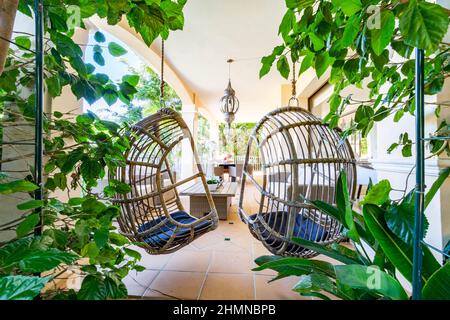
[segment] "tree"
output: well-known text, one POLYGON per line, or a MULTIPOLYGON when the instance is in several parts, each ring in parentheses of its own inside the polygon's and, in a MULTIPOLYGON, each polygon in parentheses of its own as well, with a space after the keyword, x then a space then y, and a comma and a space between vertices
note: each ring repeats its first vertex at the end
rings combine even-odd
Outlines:
MULTIPOLYGON (((161 85, 159 76, 148 66, 142 66, 140 70, 135 70, 130 67, 130 71, 139 76, 141 80, 136 88, 137 92, 135 95, 135 99, 139 102, 143 103, 143 113, 147 115, 154 113, 161 107, 160 100, 160 85, 161 85)), ((181 111, 182 105, 181 100, 172 87, 171 87, 165 83, 164 90, 164 101, 166 105, 171 107, 178 111, 181 111)))

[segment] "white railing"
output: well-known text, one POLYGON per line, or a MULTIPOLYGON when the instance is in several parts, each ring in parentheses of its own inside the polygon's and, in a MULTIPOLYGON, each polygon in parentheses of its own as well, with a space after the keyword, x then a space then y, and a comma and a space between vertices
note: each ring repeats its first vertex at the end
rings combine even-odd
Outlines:
MULTIPOLYGON (((255 171, 261 171, 261 165, 259 157, 254 156, 250 156, 249 159, 249 163, 252 164, 255 171)), ((236 156, 236 162, 242 162, 242 164, 245 160, 245 156, 243 155, 238 155, 240 156, 236 156)))

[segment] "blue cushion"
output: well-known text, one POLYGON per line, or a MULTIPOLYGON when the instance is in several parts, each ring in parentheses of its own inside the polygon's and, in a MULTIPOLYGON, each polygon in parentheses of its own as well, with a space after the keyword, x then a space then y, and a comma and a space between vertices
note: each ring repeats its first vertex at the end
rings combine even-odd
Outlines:
MULTIPOLYGON (((300 238, 311 241, 319 241, 326 238, 328 234, 328 232, 325 227, 316 223, 300 214, 297 214, 294 227, 293 236, 294 237, 300 238)), ((275 231, 286 237, 287 231, 289 213, 285 211, 279 211, 277 212, 271 212, 263 214, 263 218, 270 227, 275 231)), ((257 219, 253 228, 259 231, 266 243, 275 248, 282 246, 282 240, 272 234, 259 223, 257 219)), ((291 251, 297 251, 303 249, 301 246, 291 243, 286 250, 291 251)), ((249 218, 255 219, 257 215, 256 213, 249 218)))
MULTIPOLYGON (((152 232, 145 236, 143 240, 147 243, 152 246, 156 246, 161 247, 167 243, 174 233, 176 234, 175 239, 176 243, 178 243, 183 240, 184 240, 190 236, 190 228, 182 228, 178 227, 172 223, 166 217, 162 217, 143 224, 139 226, 138 231, 141 232, 148 230, 158 224, 162 221, 166 220, 165 224, 164 224, 156 230, 152 232)), ((198 220, 183 211, 178 211, 171 214, 170 215, 173 219, 180 223, 185 224, 190 224, 198 220)), ((199 232, 205 230, 213 224, 210 220, 205 220, 194 227, 194 232, 199 232)))

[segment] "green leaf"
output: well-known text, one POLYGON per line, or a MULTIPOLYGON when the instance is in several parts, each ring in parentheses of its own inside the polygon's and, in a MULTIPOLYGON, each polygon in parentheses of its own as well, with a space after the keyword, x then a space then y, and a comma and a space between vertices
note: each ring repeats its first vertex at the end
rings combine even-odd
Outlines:
POLYGON ((102 279, 97 276, 89 275, 84 278, 80 290, 77 295, 77 298, 81 300, 106 300, 108 292, 105 283, 102 279))
POLYGON ((125 253, 131 257, 139 261, 140 261, 142 257, 140 253, 139 252, 128 248, 124 248, 125 253))
POLYGON ((92 104, 97 101, 100 97, 99 92, 97 92, 96 87, 89 81, 83 80, 85 79, 80 79, 80 80, 74 83, 71 87, 72 91, 77 98, 80 99, 86 99, 86 101, 90 104, 92 104))
POLYGON ((91 197, 87 199, 82 203, 82 210, 87 213, 99 214, 100 213, 107 209, 107 206, 101 202, 94 198, 91 197))
POLYGON ((17 240, 10 243, 0 248, 0 269, 4 272, 11 272, 12 270, 19 269, 24 272, 34 273, 47 271, 53 269, 61 263, 71 263, 77 259, 77 255, 61 251, 54 248, 47 248, 52 241, 52 239, 46 236, 40 237, 30 237, 17 240))
POLYGON ((68 154, 61 168, 61 172, 64 174, 69 174, 73 169, 76 164, 83 156, 84 152, 83 148, 78 148, 68 153, 68 154))
POLYGON ((62 118, 63 117, 63 113, 59 112, 60 111, 55 111, 54 113, 53 111, 53 116, 58 119, 62 118))
POLYGON ((374 115, 374 111, 372 107, 364 105, 360 105, 357 109, 356 111, 354 120, 360 125, 360 124, 364 124, 367 125, 373 116, 374 115))
POLYGON ((83 247, 81 251, 81 255, 84 257, 88 257, 92 259, 94 259, 99 255, 100 251, 99 247, 97 246, 96 242, 89 242, 83 247))
POLYGON ((80 167, 80 171, 81 175, 86 183, 90 186, 95 185, 100 177, 103 167, 96 159, 92 159, 85 157, 82 162, 81 166, 80 167))
POLYGON ((129 243, 129 240, 125 237, 124 236, 117 233, 110 233, 109 238, 110 236, 110 242, 115 245, 120 246, 122 246, 129 243))
POLYGON ((106 39, 103 33, 99 31, 97 31, 94 36, 95 41, 101 43, 105 42, 106 40, 106 39))
POLYGON ((393 120, 395 122, 397 122, 403 117, 404 113, 403 109, 399 109, 395 114, 393 120))
POLYGON ((103 56, 100 52, 95 52, 93 56, 94 61, 99 65, 102 66, 106 65, 105 64, 105 60, 103 56))
POLYGON ((115 57, 119 57, 125 55, 127 52, 127 50, 125 49, 120 45, 114 42, 110 42, 108 45, 108 49, 110 54, 115 57))
POLYGON ((95 76, 99 83, 101 83, 103 85, 107 84, 109 81, 110 80, 108 75, 100 73, 97 73, 95 76))
POLYGON ((389 200, 389 195, 392 189, 389 180, 384 179, 379 182, 371 188, 367 194, 361 202, 362 205, 367 204, 372 204, 381 205, 385 203, 385 202, 389 200))
MULTIPOLYGON (((386 48, 378 57, 375 53, 371 55, 373 63, 377 70, 382 71, 384 67, 388 64, 390 59, 389 56, 389 52, 386 48)), ((390 113, 385 111, 388 109, 383 106, 382 106, 377 110, 376 114, 376 118, 373 119, 376 121, 380 121, 385 118, 389 115, 389 114, 390 113)), ((380 98, 380 102, 381 100, 381 96, 379 96, 380 98)))
POLYGON ((14 276, 8 276, 0 277, 0 300, 32 300, 39 295, 41 291, 50 279, 50 277, 38 277, 30 276, 16 275, 14 276))
POLYGON ((411 248, 395 236, 389 229, 385 223, 383 218, 384 216, 384 210, 372 204, 368 204, 363 207, 363 215, 366 223, 369 229, 382 248, 387 257, 405 278, 410 281, 412 280, 412 252, 411 248))
POLYGON ((334 58, 330 57, 328 53, 327 52, 320 54, 316 54, 315 59, 315 68, 317 77, 319 78, 323 75, 330 65, 334 62, 334 58))
MULTIPOLYGON (((404 242, 391 232, 384 220, 385 210, 371 204, 363 205, 363 215, 367 226, 383 250, 386 256, 399 271, 408 281, 412 282, 412 247, 404 242)), ((438 265, 436 261, 429 252, 424 250, 422 276, 422 281, 426 281, 437 269, 438 265)))
POLYGON ((19 267, 22 271, 30 273, 35 273, 47 271, 52 269, 58 266, 62 263, 69 264, 73 262, 78 259, 78 255, 71 253, 62 251, 55 248, 50 248, 44 251, 40 250, 34 250, 26 255, 19 263, 19 267))
POLYGON ((394 33, 395 25, 395 17, 392 11, 388 10, 382 10, 380 16, 375 17, 376 19, 380 19, 380 28, 373 28, 371 31, 371 42, 372 48, 374 52, 377 56, 380 56, 391 41, 392 37, 394 33))
POLYGON ((82 57, 78 56, 77 56, 70 59, 70 63, 72 66, 81 76, 86 77, 87 75, 88 74, 86 65, 83 60, 82 57))
POLYGON ((140 78, 140 76, 138 75, 125 75, 124 77, 123 75, 122 81, 125 82, 129 83, 130 85, 134 87, 138 85, 140 78))
POLYGON ((299 74, 301 74, 303 73, 311 67, 313 63, 315 55, 311 52, 309 50, 302 60, 299 72, 299 74))
POLYGON ((348 230, 347 236, 351 239, 356 242, 360 241, 359 237, 354 221, 352 206, 347 185, 347 177, 345 171, 341 171, 336 186, 336 202, 340 215, 345 221, 345 225, 348 230))
POLYGON ((104 228, 100 229, 99 229, 94 232, 94 240, 97 247, 101 249, 102 248, 105 246, 108 241, 109 237, 109 230, 104 228))
POLYGON ((59 76, 57 75, 50 77, 45 79, 47 86, 49 94, 53 97, 57 97, 57 96, 61 95, 62 89, 62 88, 59 76))
POLYGON ((405 157, 411 157, 412 155, 412 145, 409 143, 405 145, 402 148, 401 153, 402 151, 402 156, 405 157))
POLYGON ((30 49, 31 47, 31 41, 29 37, 27 36, 19 36, 15 38, 14 41, 19 47, 20 48, 30 49))
POLYGON ((35 190, 39 187, 33 183, 29 181, 23 180, 17 180, 12 182, 4 183, 0 183, 0 194, 10 194, 18 192, 30 192, 35 190))
POLYGON ((127 298, 128 294, 127 290, 124 284, 121 282, 112 278, 107 276, 106 278, 105 276, 104 285, 105 283, 107 297, 111 299, 122 299, 127 298))
MULTIPOLYGON (((388 208, 385 214, 385 218, 387 225, 392 232, 401 239, 408 244, 412 244, 414 233, 414 222, 415 194, 414 189, 404 198, 400 204, 394 204, 388 208)), ((423 218, 423 228, 424 232, 422 236, 422 240, 425 237, 429 224, 425 216, 423 218)))
POLYGON ((312 292, 315 293, 323 291, 337 295, 337 289, 332 280, 328 276, 318 273, 312 273, 308 275, 302 275, 297 283, 293 288, 293 290, 303 295, 307 294, 312 292))
POLYGON ((313 45, 315 51, 319 51, 323 49, 325 47, 325 43, 323 39, 318 36, 314 33, 309 33, 308 36, 310 39, 313 45))
POLYGON ((287 59, 286 56, 282 55, 278 60, 277 63, 277 68, 281 75, 286 79, 288 79, 290 72, 290 67, 287 59))
POLYGON ((399 282, 394 278, 377 267, 372 266, 350 265, 344 265, 340 266, 335 266, 336 278, 340 283, 356 289, 362 289, 369 292, 375 292, 395 300, 407 300, 408 296, 399 282))
POLYGON ((435 272, 424 285, 422 292, 422 298, 426 300, 450 300, 450 262, 448 262, 435 272))
POLYGON ((294 11, 290 9, 288 9, 283 18, 281 23, 279 27, 278 34, 282 34, 283 39, 288 36, 294 25, 296 21, 296 17, 294 11))
POLYGON ((424 206, 426 209, 431 202, 435 195, 442 185, 450 175, 450 168, 446 168, 441 170, 438 177, 429 190, 425 196, 424 206))
POLYGON ((262 65, 259 73, 259 77, 261 78, 265 76, 270 70, 275 60, 275 56, 274 55, 270 55, 262 58, 261 61, 262 65))
POLYGON ((450 242, 449 240, 443 250, 446 254, 450 254, 450 242))
POLYGON ((118 94, 114 90, 106 89, 103 94, 103 98, 108 105, 111 106, 117 102, 118 98, 118 94))
POLYGON ((314 4, 315 0, 285 0, 286 7, 290 9, 298 9, 300 10, 305 8, 314 4))
POLYGON ((341 262, 345 264, 357 264, 361 262, 357 257, 346 254, 342 251, 340 252, 328 246, 317 243, 300 238, 292 238, 292 241, 297 244, 301 245, 301 246, 319 253, 341 262))
POLYGON ((120 85, 120 90, 123 95, 128 96, 132 95, 136 93, 137 93, 137 91, 134 86, 127 82, 122 82, 120 85))
POLYGON ((328 262, 310 259, 296 258, 292 258, 282 258, 267 262, 263 264, 258 267, 253 269, 253 271, 261 271, 267 269, 273 269, 277 271, 283 267, 289 267, 298 270, 300 273, 296 275, 306 274, 305 273, 317 272, 328 275, 332 277, 335 275, 333 266, 328 262))
POLYGON ((31 232, 39 223, 40 222, 40 218, 39 214, 36 213, 28 215, 16 228, 16 233, 18 238, 21 238, 25 236, 31 232))
POLYGON ((43 206, 43 201, 41 200, 32 200, 25 202, 18 205, 17 204, 17 209, 22 210, 28 210, 38 208, 43 206))
POLYGON ((392 143, 387 150, 388 154, 389 154, 397 148, 398 148, 399 144, 397 143, 392 143))
POLYGON ((340 8, 348 17, 352 16, 363 8, 362 7, 360 0, 332 0, 333 6, 336 8, 340 8))
POLYGON ((439 5, 423 1, 411 0, 403 12, 401 12, 399 25, 401 33, 404 38, 404 42, 410 46, 417 47, 426 50, 434 51, 445 35, 448 29, 449 22, 447 12, 439 5))
POLYGON ((348 229, 348 227, 346 224, 345 217, 341 216, 341 212, 335 207, 323 201, 319 200, 314 200, 310 202, 318 209, 328 215, 335 218, 337 220, 342 224, 348 229))
POLYGON ((360 18, 356 15, 352 15, 348 20, 345 27, 343 35, 340 41, 339 46, 341 48, 346 48, 352 44, 356 38, 359 32, 360 28, 360 18))

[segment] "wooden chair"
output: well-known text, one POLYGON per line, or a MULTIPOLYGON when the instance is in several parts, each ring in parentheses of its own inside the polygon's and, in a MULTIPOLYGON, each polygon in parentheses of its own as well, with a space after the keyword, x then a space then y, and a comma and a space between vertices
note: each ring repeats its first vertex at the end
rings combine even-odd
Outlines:
POLYGON ((116 172, 110 172, 109 178, 128 184, 131 188, 129 193, 116 195, 112 202, 121 207, 121 213, 117 220, 119 224, 119 232, 134 242, 140 242, 149 254, 164 254, 173 252, 185 246, 204 234, 218 227, 218 215, 202 169, 192 136, 186 124, 179 113, 169 108, 163 108, 156 113, 131 126, 130 131, 126 133, 131 147, 123 154, 126 161, 126 166, 117 168, 116 172), (181 202, 177 188, 196 180, 200 180, 207 199, 209 209, 209 213, 199 219, 187 213, 181 202), (189 141, 194 158, 197 164, 196 171, 192 176, 176 181, 171 168, 169 155, 176 151, 176 147, 186 139, 189 141))

